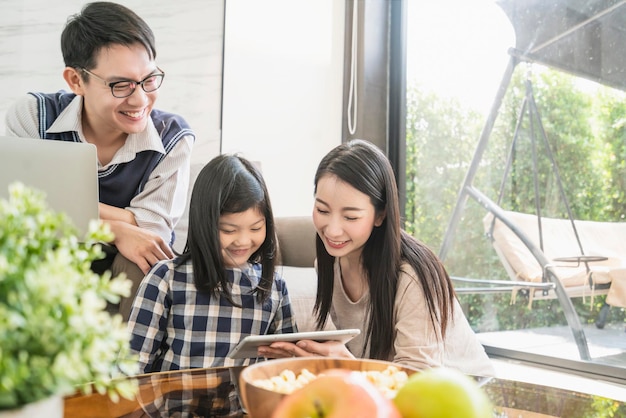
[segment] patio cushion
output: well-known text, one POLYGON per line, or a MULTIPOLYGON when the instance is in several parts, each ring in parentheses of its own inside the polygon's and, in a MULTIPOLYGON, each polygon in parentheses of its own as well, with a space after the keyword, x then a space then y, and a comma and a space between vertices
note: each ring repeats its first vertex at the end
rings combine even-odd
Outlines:
MULTIPOLYGON (((598 285, 613 283, 615 277, 626 276, 626 252, 623 247, 626 240, 626 223, 585 221, 576 220, 574 223, 585 255, 606 257, 606 260, 589 262, 588 267, 583 263, 560 261, 555 259, 575 257, 582 255, 570 220, 542 217, 541 221, 543 241, 543 252, 561 282, 568 292, 575 288, 583 293, 576 296, 590 295, 607 292, 597 288, 598 285)), ((489 212, 482 220, 486 232, 491 233, 493 244, 511 279, 533 282, 543 281, 543 267, 518 236, 500 220, 496 221, 492 228, 493 215, 489 212)), ((536 247, 540 249, 538 219, 536 215, 505 211, 505 215, 536 247)), ((626 306, 626 294, 622 298, 614 294, 610 301, 618 306, 626 306)))

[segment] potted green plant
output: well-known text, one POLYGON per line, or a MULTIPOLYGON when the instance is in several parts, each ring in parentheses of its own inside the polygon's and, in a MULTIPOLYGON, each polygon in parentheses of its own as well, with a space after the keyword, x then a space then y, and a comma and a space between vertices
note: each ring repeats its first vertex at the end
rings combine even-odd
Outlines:
MULTIPOLYGON (((62 397, 77 391, 107 393, 111 396, 132 396, 137 384, 131 380, 117 377, 134 374, 136 370, 136 361, 129 353, 129 334, 120 316, 108 314, 106 302, 119 302, 120 296, 129 294, 130 284, 124 277, 112 278, 106 274, 101 276, 90 271, 91 262, 102 257, 101 242, 110 242, 111 232, 105 225, 97 221, 92 222, 86 237, 78 237, 76 229, 64 213, 57 213, 48 207, 43 193, 16 182, 9 187, 9 199, 0 200, 0 417, 48 401, 56 405, 57 414, 62 417, 62 397)), ((50 406, 46 406, 46 417, 54 416, 50 406)), ((32 411, 25 414, 34 416, 32 411)))

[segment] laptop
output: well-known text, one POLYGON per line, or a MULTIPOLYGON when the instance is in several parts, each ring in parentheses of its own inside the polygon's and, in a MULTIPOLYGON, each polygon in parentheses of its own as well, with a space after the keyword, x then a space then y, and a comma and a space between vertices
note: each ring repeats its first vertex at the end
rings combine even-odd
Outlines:
POLYGON ((81 237, 85 236, 90 221, 99 217, 98 204, 99 195, 96 147, 91 144, 27 138, 0 136, 0 198, 8 198, 8 187, 13 182, 20 181, 26 185, 40 190, 46 194, 47 203, 56 211, 64 211, 77 228, 81 237))

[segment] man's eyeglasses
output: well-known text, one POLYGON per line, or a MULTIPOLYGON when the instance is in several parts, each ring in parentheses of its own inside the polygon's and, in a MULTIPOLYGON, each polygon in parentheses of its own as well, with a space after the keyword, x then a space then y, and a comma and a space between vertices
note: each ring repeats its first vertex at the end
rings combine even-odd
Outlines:
POLYGON ((124 98, 133 94, 137 86, 141 86, 143 90, 147 93, 153 92, 160 88, 164 78, 165 74, 161 69, 157 67, 160 73, 152 74, 140 81, 128 80, 122 80, 113 82, 109 82, 99 76, 84 68, 80 68, 80 70, 100 80, 111 89, 112 95, 117 98, 124 98))

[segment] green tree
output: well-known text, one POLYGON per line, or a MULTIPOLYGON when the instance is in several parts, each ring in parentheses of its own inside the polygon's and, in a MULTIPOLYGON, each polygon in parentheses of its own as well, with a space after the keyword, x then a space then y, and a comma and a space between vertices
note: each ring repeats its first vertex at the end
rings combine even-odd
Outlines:
POLYGON ((455 203, 459 188, 467 169, 468 155, 471 155, 481 128, 481 119, 479 114, 465 110, 457 101, 440 98, 433 94, 424 92, 417 86, 413 86, 408 89, 407 100, 407 127, 406 142, 407 152, 406 173, 407 183, 406 230, 421 239, 434 248, 438 247, 445 231, 446 223, 455 203))
MULTIPOLYGON (((504 184, 501 205, 505 209, 534 213, 538 204, 543 216, 567 217, 565 202, 559 192, 556 174, 548 158, 540 126, 544 128, 548 146, 555 159, 567 200, 576 219, 605 220, 623 220, 626 213, 626 102, 623 95, 607 88, 582 89, 580 80, 563 73, 533 65, 531 72, 523 63, 515 71, 473 183, 486 195, 497 201, 510 151, 514 161, 504 184), (527 79, 531 84, 538 117, 531 122, 528 114, 529 102, 525 113, 521 113, 527 79), (539 201, 535 202, 531 132, 536 138, 539 201), (519 122, 516 144, 512 149, 512 142, 519 122)), ((407 96, 407 187, 406 230, 435 249, 440 246, 484 123, 484 116, 462 108, 458 103, 421 90, 419 86, 411 86, 407 96)), ((557 300, 535 301, 532 310, 528 310, 526 298, 520 297, 514 305, 509 294, 463 295, 461 299, 472 325, 479 329, 512 329, 565 323, 557 300)), ((498 279, 504 279, 508 276, 485 235, 482 220, 486 211, 471 199, 467 202, 460 224, 455 230, 453 247, 444 261, 451 276, 498 279)), ((594 317, 580 300, 575 303, 583 321, 592 322, 594 317)), ((603 298, 596 298, 596 309, 603 304, 603 298)))
POLYGON ((597 130, 597 136, 599 141, 598 148, 603 152, 598 156, 599 164, 598 170, 603 174, 603 182, 601 190, 601 196, 606 197, 603 201, 602 218, 606 220, 617 221, 624 221, 626 217, 626 99, 624 92, 619 92, 613 89, 603 88, 599 92, 598 100, 594 103, 594 113, 597 130))

